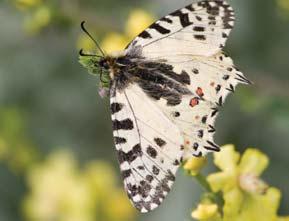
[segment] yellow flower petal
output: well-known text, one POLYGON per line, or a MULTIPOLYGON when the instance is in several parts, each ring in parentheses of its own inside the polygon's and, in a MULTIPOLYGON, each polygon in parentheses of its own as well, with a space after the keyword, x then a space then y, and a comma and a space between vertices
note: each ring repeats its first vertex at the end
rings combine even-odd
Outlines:
POLYGON ((152 24, 154 20, 152 15, 142 10, 138 9, 136 9, 129 15, 128 22, 127 20, 125 31, 126 29, 126 34, 127 34, 129 38, 133 38, 143 31, 145 29, 151 24, 152 24))
POLYGON ((224 205, 223 210, 225 215, 228 219, 229 220, 231 219, 238 214, 241 208, 243 201, 243 194, 239 188, 235 188, 225 193, 224 192, 223 198, 224 196, 224 205))
POLYGON ((101 46, 104 51, 109 54, 115 51, 119 51, 124 49, 125 47, 129 42, 128 38, 126 36, 116 33, 111 33, 107 35, 102 42, 101 46))
POLYGON ((275 221, 289 221, 289 216, 285 216, 287 217, 277 217, 279 218, 275 221))
POLYGON ((259 200, 263 203, 262 204, 267 206, 269 208, 265 209, 268 211, 266 212, 271 212, 272 214, 276 214, 279 207, 281 197, 281 193, 280 192, 277 188, 272 187, 268 189, 265 195, 259 195, 257 196, 257 200, 259 200))
MULTIPOLYGON (((238 214, 237 218, 232 219, 235 221, 254 220, 271 221, 275 221, 277 218, 277 209, 279 206, 280 197, 280 193, 278 189, 274 188, 269 188, 265 195, 256 195, 246 194, 244 198, 244 202, 242 205, 241 209, 238 214)), ((225 221, 232 221, 229 216, 229 218, 224 220, 225 221)))
POLYGON ((220 152, 214 153, 214 162, 221 170, 226 171, 234 170, 235 169, 240 157, 240 155, 239 153, 235 151, 235 149, 234 145, 226 145, 222 147, 220 152))
POLYGON ((191 215, 192 217, 193 218, 199 220, 207 220, 212 218, 218 214, 218 208, 216 204, 199 204, 196 210, 192 211, 191 215))
POLYGON ((229 189, 235 185, 234 179, 232 182, 232 175, 231 177, 228 173, 222 172, 217 172, 219 173, 215 173, 208 175, 207 180, 211 187, 213 191, 213 192, 217 192, 221 190, 228 189, 229 189))
POLYGON ((205 157, 194 157, 190 159, 186 161, 186 162, 183 167, 184 167, 184 169, 188 171, 191 175, 195 175, 199 173, 202 168, 203 168, 207 161, 205 157))
POLYGON ((251 149, 247 149, 243 155, 240 163, 239 168, 240 173, 245 174, 250 174, 258 176, 268 167, 269 161, 268 157, 260 151, 259 150, 250 148, 251 149))

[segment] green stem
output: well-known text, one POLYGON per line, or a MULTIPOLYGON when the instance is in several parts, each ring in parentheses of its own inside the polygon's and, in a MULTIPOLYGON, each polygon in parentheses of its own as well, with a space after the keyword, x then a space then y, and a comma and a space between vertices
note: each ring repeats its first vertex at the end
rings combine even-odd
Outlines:
POLYGON ((200 185, 207 191, 212 193, 213 192, 210 186, 205 177, 206 176, 201 175, 203 174, 198 173, 198 174, 194 176, 200 185))
MULTIPOLYGON (((221 194, 219 193, 217 193, 213 192, 211 187, 209 183, 207 182, 206 177, 199 173, 198 174, 194 176, 198 182, 203 188, 204 190, 205 188, 205 191, 209 192, 212 197, 212 198, 214 201, 218 206, 220 210, 223 206, 224 202, 221 194)), ((222 212, 221 210, 220 212, 222 212)))

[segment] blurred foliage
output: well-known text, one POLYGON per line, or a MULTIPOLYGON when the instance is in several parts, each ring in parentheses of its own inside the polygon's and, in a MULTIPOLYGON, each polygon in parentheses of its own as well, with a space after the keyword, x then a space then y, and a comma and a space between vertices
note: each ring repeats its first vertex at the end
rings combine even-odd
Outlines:
POLYGON ((270 184, 270 188, 260 177, 261 172, 267 167, 269 160, 262 152, 250 148, 242 156, 230 146, 214 157, 214 161, 221 171, 201 177, 199 172, 206 165, 207 170, 211 169, 210 161, 202 158, 189 160, 184 168, 207 189, 198 202, 197 198, 199 194, 197 186, 193 184, 186 188, 185 181, 179 176, 175 184, 182 188, 175 188, 163 205, 155 211, 138 218, 124 193, 120 180, 112 140, 109 109, 106 100, 102 100, 96 95, 98 79, 92 76, 79 74, 86 73, 77 62, 79 49, 95 52, 95 44, 79 29, 80 21, 86 20, 90 32, 107 52, 123 49, 134 37, 155 19, 191 2, 191 0, 176 1, 172 0, 121 0, 8 0, 0 2, 1 31, 0 38, 0 196, 0 220, 14 221, 25 220, 41 221, 60 220, 94 221, 151 220, 188 220, 189 210, 182 210, 188 203, 195 205, 191 216, 199 220, 252 220, 287 221, 289 217, 281 217, 276 214, 288 214, 289 208, 288 174, 289 114, 289 60, 289 0, 231 0, 237 16, 236 27, 229 39, 227 51, 249 79, 256 83, 251 87, 239 87, 235 95, 229 98, 217 122, 217 140, 221 143, 231 142, 237 144, 240 150, 249 145, 262 147, 270 158, 271 165, 263 176, 270 184), (283 193, 282 200, 279 188, 283 193), (236 211, 240 212, 236 219, 236 211), (58 148, 64 146, 70 148, 58 148))
POLYGON ((25 132, 25 126, 24 117, 14 108, 6 108, 4 109, 0 109, 0 160, 5 163, 8 167, 16 173, 20 173, 25 172, 38 157, 37 148, 33 145, 25 132))

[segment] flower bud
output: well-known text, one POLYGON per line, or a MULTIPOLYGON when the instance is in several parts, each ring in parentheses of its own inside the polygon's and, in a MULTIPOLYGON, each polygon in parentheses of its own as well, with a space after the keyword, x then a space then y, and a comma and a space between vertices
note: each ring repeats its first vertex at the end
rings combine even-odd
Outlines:
POLYGON ((218 208, 216 204, 199 204, 197 208, 191 213, 192 218, 199 220, 206 220, 214 217, 217 216, 218 212, 218 208))
POLYGON ((206 158, 204 157, 194 157, 190 159, 185 162, 184 166, 183 166, 185 170, 187 170, 190 174, 194 176, 197 175, 204 166, 206 163, 206 158))

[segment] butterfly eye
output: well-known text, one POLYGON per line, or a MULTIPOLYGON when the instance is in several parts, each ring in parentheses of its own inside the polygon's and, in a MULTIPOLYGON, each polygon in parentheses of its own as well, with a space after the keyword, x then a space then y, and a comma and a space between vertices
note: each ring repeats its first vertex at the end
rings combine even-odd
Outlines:
POLYGON ((99 66, 105 69, 109 69, 109 65, 107 61, 108 60, 101 59, 99 62, 99 66))

